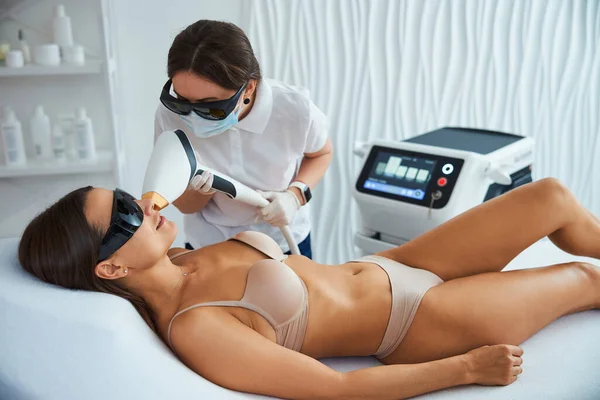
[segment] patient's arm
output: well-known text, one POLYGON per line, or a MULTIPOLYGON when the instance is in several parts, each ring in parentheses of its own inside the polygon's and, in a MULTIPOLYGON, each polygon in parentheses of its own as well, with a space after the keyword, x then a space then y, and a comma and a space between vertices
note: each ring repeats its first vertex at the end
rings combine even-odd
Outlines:
MULTIPOLYGON (((210 381, 227 388, 247 392, 294 399, 401 399, 449 387, 481 381, 469 373, 469 366, 473 366, 473 358, 469 354, 421 364, 380 366, 346 373, 337 372, 314 359, 276 344, 245 325, 229 313, 217 308, 203 308, 189 311, 174 321, 171 340, 175 351, 186 365, 210 381)), ((497 360, 486 359, 491 368, 497 368, 497 360)), ((485 365, 478 361, 477 368, 485 365)))

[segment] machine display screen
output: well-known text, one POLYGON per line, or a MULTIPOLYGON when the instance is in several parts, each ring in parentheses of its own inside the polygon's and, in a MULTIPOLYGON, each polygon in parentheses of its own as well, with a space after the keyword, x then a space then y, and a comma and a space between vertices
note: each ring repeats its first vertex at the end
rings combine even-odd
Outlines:
POLYGON ((411 198, 418 200, 423 200, 427 191, 427 187, 432 177, 437 161, 420 157, 415 157, 408 155, 402 155, 386 152, 378 152, 367 178, 364 182, 363 187, 365 189, 411 198))
POLYGON ((448 202, 461 171, 464 161, 463 159, 384 146, 374 145, 366 159, 356 182, 355 188, 358 192, 382 198, 386 198, 436 209, 443 208, 448 202), (437 199, 433 199, 434 192, 437 199))

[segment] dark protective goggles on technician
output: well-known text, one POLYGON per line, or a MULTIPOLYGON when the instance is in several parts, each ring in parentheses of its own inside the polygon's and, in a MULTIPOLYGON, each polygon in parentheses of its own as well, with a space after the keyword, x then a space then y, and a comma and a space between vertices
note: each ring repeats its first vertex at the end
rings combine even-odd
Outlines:
POLYGON ((241 95, 247 84, 242 85, 234 95, 228 99, 208 102, 192 102, 175 97, 170 94, 170 90, 173 82, 169 79, 164 86, 161 93, 160 98, 161 103, 168 109, 173 112, 180 115, 188 115, 193 111, 202 118, 209 120, 223 120, 234 110, 241 95))

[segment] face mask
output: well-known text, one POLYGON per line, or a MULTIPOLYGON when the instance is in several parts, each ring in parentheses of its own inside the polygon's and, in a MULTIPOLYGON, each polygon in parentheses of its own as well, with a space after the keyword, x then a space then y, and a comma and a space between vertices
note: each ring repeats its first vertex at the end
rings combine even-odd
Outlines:
POLYGON ((234 109, 225 119, 216 121, 208 120, 201 117, 193 112, 188 115, 180 115, 180 117, 193 133, 200 138, 208 138, 222 133, 238 123, 239 122, 238 118, 242 110, 242 106, 237 109, 234 109))

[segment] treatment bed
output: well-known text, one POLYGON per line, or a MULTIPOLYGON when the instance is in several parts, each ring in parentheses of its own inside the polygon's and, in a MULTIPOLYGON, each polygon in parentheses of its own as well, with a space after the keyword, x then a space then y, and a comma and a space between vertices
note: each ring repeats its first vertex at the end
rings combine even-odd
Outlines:
MULTIPOLYGON (((18 243, 16 239, 0 239, 0 400, 48 399, 66 400, 143 399, 261 399, 265 397, 229 391, 213 384, 194 373, 179 361, 149 328, 126 301, 110 295, 67 290, 41 282, 25 273, 18 264, 16 253, 18 243)), ((514 384, 506 387, 491 387, 473 386, 454 388, 418 397, 419 400, 455 400, 474 399, 481 400, 558 399, 573 400, 600 399, 600 311, 590 311, 561 318, 524 343, 524 372, 514 384)), ((575 259, 556 248, 546 239, 530 247, 509 265, 508 270, 559 263, 575 259)), ((380 365, 373 357, 327 359, 321 361, 337 370, 344 371, 380 365)))

